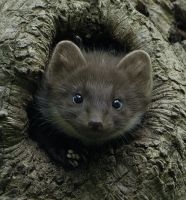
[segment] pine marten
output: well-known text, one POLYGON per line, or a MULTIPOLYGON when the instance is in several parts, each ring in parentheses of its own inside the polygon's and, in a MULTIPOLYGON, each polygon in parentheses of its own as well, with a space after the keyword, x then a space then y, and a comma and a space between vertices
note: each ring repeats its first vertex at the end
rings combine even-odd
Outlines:
POLYGON ((144 114, 151 99, 152 87, 152 73, 151 60, 148 54, 142 50, 135 50, 123 57, 122 55, 115 56, 106 51, 94 50, 85 51, 74 44, 73 42, 65 40, 58 43, 54 50, 49 64, 44 75, 41 87, 35 97, 34 107, 38 111, 41 121, 39 125, 45 127, 45 131, 34 134, 51 155, 55 159, 60 160, 59 149, 55 151, 56 146, 61 146, 62 141, 59 139, 53 139, 53 137, 62 135, 79 141, 86 146, 88 145, 101 144, 118 137, 133 129, 136 125, 140 123, 142 115, 144 114), (45 123, 52 127, 50 131, 47 127, 45 123), (54 149, 51 144, 53 140, 55 145, 54 149), (46 140, 47 136, 49 141, 46 140))

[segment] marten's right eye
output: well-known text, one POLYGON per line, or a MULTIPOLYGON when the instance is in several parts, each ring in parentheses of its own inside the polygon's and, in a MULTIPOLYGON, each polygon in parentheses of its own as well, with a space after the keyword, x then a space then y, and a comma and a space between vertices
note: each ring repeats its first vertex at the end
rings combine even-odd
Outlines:
POLYGON ((82 98, 81 94, 78 93, 74 95, 73 98, 73 102, 77 104, 79 104, 83 102, 83 96, 82 98))

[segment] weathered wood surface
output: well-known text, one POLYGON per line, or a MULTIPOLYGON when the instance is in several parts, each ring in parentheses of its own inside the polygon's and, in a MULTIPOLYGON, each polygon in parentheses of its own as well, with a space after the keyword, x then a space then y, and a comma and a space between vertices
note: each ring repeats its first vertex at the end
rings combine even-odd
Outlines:
POLYGON ((184 30, 186 8, 185 0, 176 1, 168 0, 148 0, 143 1, 137 0, 130 1, 126 0, 101 0, 97 1, 79 0, 29 0, 1 0, 0 5, 0 127, 0 199, 33 200, 41 199, 46 200, 64 199, 69 200, 91 200, 103 199, 107 200, 148 199, 163 200, 167 199, 186 200, 186 155, 185 151, 186 129, 186 27, 184 30), (152 56, 154 75, 154 84, 153 101, 149 108, 143 128, 138 131, 143 136, 130 144, 108 149, 91 159, 88 166, 84 168, 68 171, 50 162, 48 158, 27 135, 28 120, 25 109, 33 94, 37 84, 41 79, 41 75, 47 64, 50 52, 57 41, 66 37, 70 32, 80 35, 85 41, 92 40, 98 36, 103 37, 107 34, 122 45, 127 45, 129 50, 138 49, 145 49, 152 56))

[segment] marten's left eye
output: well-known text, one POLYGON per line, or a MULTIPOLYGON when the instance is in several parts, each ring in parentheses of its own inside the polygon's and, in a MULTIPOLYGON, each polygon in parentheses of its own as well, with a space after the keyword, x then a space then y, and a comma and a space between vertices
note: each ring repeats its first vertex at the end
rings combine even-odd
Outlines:
POLYGON ((120 110, 121 109, 123 105, 120 99, 114 99, 112 103, 112 107, 116 109, 116 110, 120 110))
POLYGON ((77 104, 79 104, 83 102, 83 98, 81 94, 78 93, 74 95, 73 98, 73 102, 77 104))

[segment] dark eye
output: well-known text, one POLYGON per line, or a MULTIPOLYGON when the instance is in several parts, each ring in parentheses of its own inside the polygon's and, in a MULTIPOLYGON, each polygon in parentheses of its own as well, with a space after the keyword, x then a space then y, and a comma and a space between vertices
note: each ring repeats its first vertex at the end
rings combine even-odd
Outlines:
POLYGON ((78 93, 74 95, 73 98, 73 102, 77 104, 79 104, 83 102, 83 96, 82 98, 81 94, 78 94, 78 93))
POLYGON ((120 110, 121 109, 123 105, 121 101, 122 100, 116 99, 114 99, 112 103, 112 107, 116 109, 116 110, 120 110))

